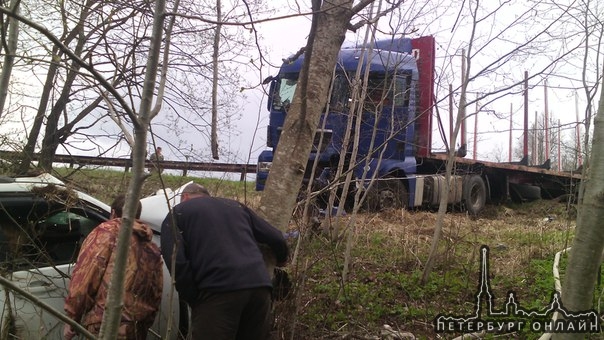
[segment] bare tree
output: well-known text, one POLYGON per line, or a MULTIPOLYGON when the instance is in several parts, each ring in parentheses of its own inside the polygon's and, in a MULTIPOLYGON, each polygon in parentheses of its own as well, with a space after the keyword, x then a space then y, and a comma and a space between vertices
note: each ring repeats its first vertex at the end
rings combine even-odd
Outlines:
POLYGON ((311 29, 306 47, 304 65, 281 135, 279 147, 276 151, 270 175, 263 193, 259 210, 271 223, 283 230, 287 229, 291 214, 301 185, 304 172, 312 145, 312 140, 322 112, 327 100, 327 94, 339 50, 344 41, 349 22, 352 16, 352 0, 341 0, 323 3, 316 0, 312 2, 313 18, 311 29))
MULTIPOLYGON (((116 339, 122 313, 125 273, 128 256, 127 257, 128 247, 143 182, 145 178, 144 173, 144 163, 146 152, 147 131, 151 120, 160 112, 167 68, 167 59, 169 48, 169 38, 165 47, 164 58, 161 58, 162 41, 164 40, 164 23, 166 16, 165 8, 167 3, 163 0, 158 0, 155 5, 151 41, 145 76, 144 86, 142 92, 142 99, 138 116, 131 117, 134 124, 134 137, 135 143, 133 153, 133 175, 129 183, 123 217, 118 237, 114 269, 111 280, 110 288, 107 299, 106 311, 103 315, 103 321, 98 339, 116 339), (165 64, 160 75, 159 93, 154 107, 153 100, 155 96, 157 73, 161 59, 165 64)), ((178 8, 179 1, 175 1, 174 10, 178 8)), ((165 35, 169 37, 169 30, 165 35)))
POLYGON ((550 16, 536 20, 533 15, 537 11, 550 5, 540 2, 531 2, 506 24, 491 25, 506 3, 495 4, 478 1, 469 1, 460 9, 453 32, 461 29, 457 27, 464 24, 463 18, 469 18, 467 46, 461 47, 467 51, 467 57, 462 58, 460 94, 457 117, 448 148, 448 155, 445 184, 442 189, 441 200, 430 252, 421 281, 426 282, 431 272, 434 259, 437 253, 447 206, 447 195, 449 191, 450 177, 455 166, 456 151, 454 142, 459 134, 462 121, 484 110, 479 109, 469 115, 470 108, 478 102, 483 106, 507 96, 520 94, 522 81, 515 77, 511 77, 504 75, 515 67, 514 59, 521 57, 534 57, 536 50, 544 49, 563 40, 563 49, 565 53, 557 52, 545 60, 535 61, 528 80, 542 80, 552 74, 569 59, 568 55, 575 53, 582 46, 580 42, 569 40, 567 36, 561 35, 563 23, 570 15, 571 7, 560 7, 555 11, 550 11, 550 16), (480 86, 481 80, 494 78, 503 80, 495 83, 489 91, 475 91, 481 94, 471 101, 467 96, 470 86, 480 86), (508 31, 528 25, 533 28, 522 41, 512 42, 505 37, 508 31), (479 29, 483 25, 490 25, 490 30, 483 31, 479 29))
MULTIPOLYGON (((85 67, 100 84, 106 92, 97 98, 106 98, 107 94, 111 94, 124 112, 128 115, 134 126, 134 140, 133 175, 128 190, 122 226, 118 237, 116 261, 111 282, 108 299, 100 336, 101 339, 115 339, 121 319, 124 277, 129 241, 131 236, 136 207, 140 196, 141 188, 144 178, 144 168, 147 133, 151 120, 160 111, 167 70, 167 66, 169 39, 169 30, 164 37, 165 2, 161 0, 156 3, 150 49, 145 75, 146 75, 141 98, 140 112, 137 116, 118 96, 114 88, 95 70, 78 57, 78 52, 82 52, 83 41, 79 40, 74 52, 42 27, 19 16, 11 14, 16 18, 26 23, 51 39, 55 45, 56 50, 67 55, 72 59, 74 69, 85 67), (152 103, 156 90, 156 81, 162 43, 166 39, 163 68, 160 75, 161 81, 157 90, 158 96, 157 103, 154 108, 152 103)), ((76 30, 74 36, 84 40, 81 32, 76 30)), ((176 1, 175 11, 178 7, 178 1, 176 1)), ((75 78, 75 75, 71 75, 67 78, 75 78)))
MULTIPOLYGON (((562 295, 563 307, 572 312, 586 311, 593 309, 593 303, 594 291, 604 248, 604 236, 601 232, 601 222, 604 218, 604 203, 603 199, 604 185, 604 91, 601 90, 598 110, 594 120, 593 142, 591 151, 590 164, 587 176, 584 180, 589 185, 585 185, 584 197, 578 208, 577 225, 562 289, 562 295)), ((554 339, 583 339, 584 335, 577 333, 572 334, 555 334, 554 339)))
MULTIPOLYGON (((11 101, 12 120, 21 112, 28 137, 17 173, 28 172, 34 152, 41 151, 40 167, 49 172, 57 148, 62 145, 69 150, 79 150, 76 142, 85 140, 87 145, 96 145, 99 153, 110 151, 104 144, 118 145, 124 138, 121 130, 102 124, 117 115, 124 115, 122 104, 111 107, 111 102, 118 98, 132 106, 139 102, 145 67, 140 61, 145 59, 152 8, 144 2, 125 3, 118 5, 91 0, 83 4, 70 1, 29 6, 22 16, 2 8, 10 16, 19 17, 21 21, 34 23, 39 18, 45 18, 46 25, 37 30, 25 24, 23 38, 17 52, 18 57, 15 67, 22 74, 29 69, 43 79, 42 90, 25 93, 17 86, 12 86, 11 101), (88 68, 95 68, 116 91, 108 95, 98 94, 98 84, 90 78, 88 68), (38 101, 35 115, 30 115, 32 99, 38 101), (60 44, 47 48, 49 39, 60 44), (27 101, 17 100, 19 96, 27 97, 27 101), (70 49, 70 55, 63 49, 70 49)), ((235 116, 240 114, 242 81, 243 69, 248 67, 245 51, 252 48, 252 37, 240 22, 259 7, 258 3, 245 7, 235 2, 221 16, 228 27, 215 31, 222 23, 215 20, 207 21, 202 14, 215 9, 214 4, 188 1, 175 22, 173 48, 164 99, 164 115, 155 121, 153 131, 158 139, 170 146, 178 155, 184 143, 189 151, 191 134, 195 133, 195 143, 203 142, 199 135, 206 135, 208 144, 214 144, 214 157, 219 152, 227 155, 230 150, 218 148, 218 140, 236 134, 234 130, 221 128, 231 125, 235 116), (218 38, 216 50, 204 47, 213 44, 214 38, 218 38), (229 133, 218 136, 216 132, 221 129, 229 133)), ((210 149, 198 145, 195 155, 186 155, 199 159, 206 157, 210 149)))
MULTIPOLYGON (((2 113, 4 110, 4 105, 6 101, 8 92, 9 84, 16 52, 19 32, 19 23, 16 19, 5 16, 3 16, 5 20, 2 24, 2 30, 5 34, 2 34, 2 44, 1 46, 5 53, 0 76, 0 117, 2 117, 2 113)), ((10 8, 13 13, 18 14, 20 6, 20 0, 11 0, 10 4, 10 8)))
POLYGON ((218 78, 219 73, 218 72, 219 63, 218 59, 220 50, 221 23, 222 17, 221 7, 222 5, 220 0, 217 0, 216 5, 216 10, 218 25, 217 23, 214 35, 214 45, 213 43, 214 50, 212 58, 213 67, 212 82, 212 105, 211 142, 210 140, 212 156, 215 160, 219 158, 218 149, 217 123, 218 117, 217 98, 218 94, 217 92, 219 79, 218 78))
MULTIPOLYGON (((602 63, 601 56, 601 42, 604 35, 604 26, 600 18, 603 8, 588 0, 579 2, 578 11, 582 14, 573 17, 578 26, 582 28, 585 37, 584 42, 581 79, 584 91, 588 104, 585 110, 585 136, 583 142, 586 156, 583 165, 583 179, 580 186, 576 229, 568 261, 567 269, 564 277, 561 296, 564 307, 571 312, 593 310, 595 289, 604 250, 604 238, 601 232, 601 222, 604 217, 604 203, 601 196, 604 191, 604 142, 604 83, 601 78, 604 73, 604 63, 601 68, 590 66, 596 54, 595 61, 602 63), (593 119, 593 140, 590 140, 590 129, 593 112, 592 100, 596 94, 598 85, 600 86, 600 97, 596 115, 593 119), (597 42, 595 49, 590 41, 597 42)), ((570 334, 554 334, 553 339, 582 339, 585 335, 578 333, 570 334)))
MULTIPOLYGON (((40 167, 48 171, 52 168, 52 163, 57 147, 71 135, 75 126, 90 115, 102 101, 103 97, 99 94, 92 101, 84 102, 79 100, 75 101, 76 96, 85 96, 90 86, 83 83, 76 83, 77 78, 81 76, 81 68, 91 70, 94 66, 83 60, 95 58, 94 48, 102 43, 106 38, 108 33, 104 26, 105 22, 101 21, 89 26, 89 22, 93 22, 92 17, 98 17, 103 8, 103 3, 95 0, 89 0, 80 7, 67 2, 57 9, 63 22, 63 30, 60 37, 55 37, 50 30, 41 27, 36 31, 57 43, 52 47, 52 52, 48 57, 51 61, 56 59, 56 62, 49 62, 43 89, 41 94, 37 111, 25 146, 17 173, 23 173, 27 172, 43 126, 45 131, 42 142, 40 167), (67 25, 68 12, 73 12, 78 13, 77 23, 73 29, 67 25), (77 114, 73 115, 68 111, 79 110, 77 114), (55 88, 56 83, 62 83, 59 89, 55 88), (52 105, 50 111, 47 115, 48 105, 52 105), (63 125, 58 126, 62 119, 63 125), (80 105, 74 105, 76 101, 80 105), (71 43, 76 46, 70 47, 71 43)), ((133 11, 123 17, 111 23, 117 25, 120 20, 125 20, 132 16, 133 11)), ((118 77, 112 81, 111 87, 115 89, 122 79, 118 77)), ((33 27, 33 22, 28 20, 28 26, 33 27)))

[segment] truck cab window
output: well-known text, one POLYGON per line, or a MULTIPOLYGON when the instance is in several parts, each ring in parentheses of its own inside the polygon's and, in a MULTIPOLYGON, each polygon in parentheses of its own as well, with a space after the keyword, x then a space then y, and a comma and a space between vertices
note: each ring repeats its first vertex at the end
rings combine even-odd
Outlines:
POLYGON ((298 74, 292 74, 283 76, 278 80, 275 88, 275 92, 273 96, 273 109, 279 111, 287 111, 292 102, 295 90, 297 85, 298 79, 298 74))
POLYGON ((395 79, 394 83, 393 100, 395 107, 402 107, 407 108, 409 107, 411 87, 411 81, 412 79, 411 74, 404 74, 402 75, 398 75, 395 79))
MULTIPOLYGON (((298 74, 289 74, 280 77, 275 87, 272 105, 273 110, 280 111, 287 111, 293 100, 294 93, 298 82, 298 74)), ((350 99, 350 88, 348 78, 343 74, 339 74, 334 77, 333 83, 332 94, 330 100, 330 110, 338 112, 347 112, 350 99)))
POLYGON ((384 107, 388 107, 392 105, 392 100, 393 94, 392 87, 392 82, 390 78, 386 78, 383 74, 378 75, 370 75, 366 85, 366 94, 364 102, 364 110, 368 112, 373 112, 380 111, 384 107))
POLYGON ((336 74, 332 86, 332 92, 330 100, 330 111, 343 113, 348 112, 350 99, 350 86, 348 78, 343 74, 336 74))
POLYGON ((407 74, 399 75, 395 76, 379 74, 381 75, 370 75, 367 85, 365 101, 365 110, 371 112, 379 111, 382 108, 395 107, 397 108, 409 106, 410 86, 411 77, 407 74))

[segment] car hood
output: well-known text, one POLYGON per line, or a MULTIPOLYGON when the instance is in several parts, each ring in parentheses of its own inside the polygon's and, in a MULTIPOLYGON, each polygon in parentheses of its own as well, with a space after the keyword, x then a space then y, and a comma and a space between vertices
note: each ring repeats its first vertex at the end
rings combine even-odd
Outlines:
POLYGON ((140 220, 144 221, 153 229, 159 233, 161 230, 161 225, 166 216, 171 208, 180 202, 180 194, 187 185, 194 182, 191 181, 174 190, 167 188, 158 190, 154 195, 146 197, 140 200, 142 205, 140 220))

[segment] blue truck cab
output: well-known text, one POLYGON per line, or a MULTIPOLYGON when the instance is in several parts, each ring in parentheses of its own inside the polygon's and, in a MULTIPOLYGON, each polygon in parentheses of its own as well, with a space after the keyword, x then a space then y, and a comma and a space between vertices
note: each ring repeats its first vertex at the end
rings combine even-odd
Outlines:
MULTIPOLYGON (((352 170, 356 179, 367 182, 373 177, 381 179, 397 179, 396 194, 404 206, 408 203, 410 182, 417 170, 417 154, 422 142, 418 136, 426 138, 415 129, 424 125, 416 119, 420 97, 420 73, 417 60, 419 53, 410 37, 375 41, 367 46, 344 47, 340 50, 331 88, 331 95, 316 131, 313 147, 309 157, 304 178, 306 183, 319 187, 328 182, 341 157, 347 157, 346 166, 352 170), (311 172, 316 158, 317 164, 314 180, 310 184, 311 172), (351 131, 350 141, 345 148, 345 135, 351 131), (354 163, 348 161, 355 150, 354 163), (357 91, 353 84, 359 84, 357 91), (354 128, 360 122, 360 128, 354 128)), ((263 190, 266 182, 285 119, 296 89, 304 59, 303 55, 291 62, 287 61, 282 65, 277 76, 271 77, 268 103, 269 123, 267 130, 267 148, 257 158, 256 190, 263 190)), ((427 37, 434 46, 433 37, 427 37)))

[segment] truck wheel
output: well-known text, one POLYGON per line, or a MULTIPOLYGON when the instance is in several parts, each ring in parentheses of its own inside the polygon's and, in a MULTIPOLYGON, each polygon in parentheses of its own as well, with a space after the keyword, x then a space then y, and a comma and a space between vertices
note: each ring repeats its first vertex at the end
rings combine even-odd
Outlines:
POLYGON ((377 195, 377 210, 380 211, 391 209, 399 209, 407 206, 408 198, 406 187, 400 179, 387 179, 380 180, 376 183, 377 195))
POLYGON ((541 199, 541 187, 525 184, 520 184, 510 183, 510 189, 512 200, 516 203, 528 202, 536 200, 541 199))
POLYGON ((478 175, 471 175, 466 178, 463 184, 463 198, 467 211, 472 215, 476 215, 480 213, 484 208, 486 203, 486 186, 483 179, 478 175))

